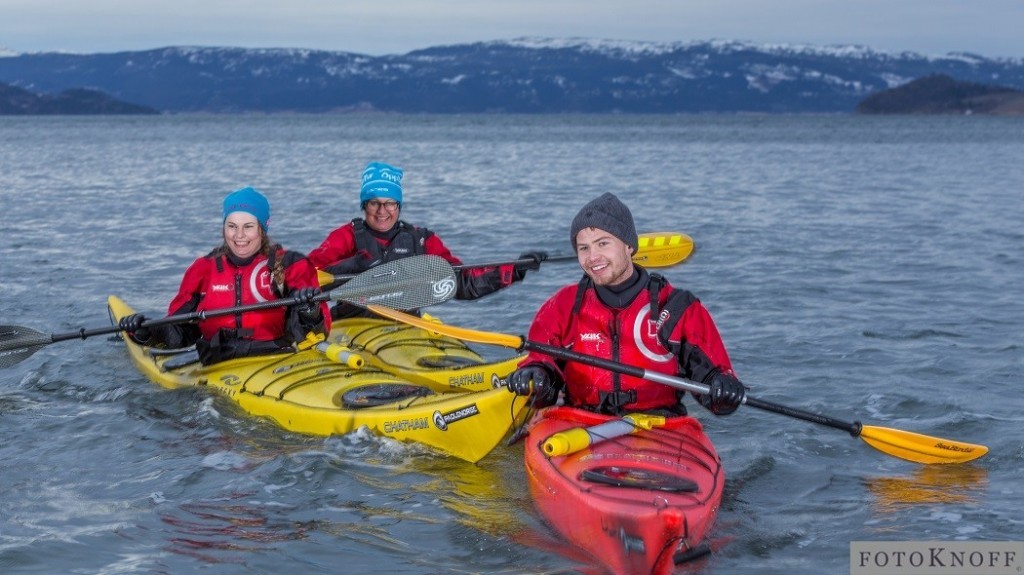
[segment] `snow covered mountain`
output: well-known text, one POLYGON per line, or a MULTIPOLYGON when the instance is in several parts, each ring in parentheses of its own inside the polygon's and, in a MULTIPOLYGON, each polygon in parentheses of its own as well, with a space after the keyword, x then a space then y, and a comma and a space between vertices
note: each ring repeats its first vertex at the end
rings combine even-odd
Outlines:
POLYGON ((513 40, 433 47, 401 55, 371 56, 347 52, 294 49, 253 49, 206 47, 170 47, 145 51, 87 54, 47 53, 16 54, 8 52, 0 56, 0 82, 37 92, 55 93, 71 88, 91 88, 122 100, 172 113, 305 112, 375 111, 411 113, 724 113, 747 112, 786 113, 850 113, 865 96, 932 74, 944 74, 961 81, 1024 89, 1024 60, 995 59, 969 54, 925 55, 909 52, 883 52, 860 46, 759 45, 728 41, 673 43, 646 43, 583 39, 522 38, 513 40))

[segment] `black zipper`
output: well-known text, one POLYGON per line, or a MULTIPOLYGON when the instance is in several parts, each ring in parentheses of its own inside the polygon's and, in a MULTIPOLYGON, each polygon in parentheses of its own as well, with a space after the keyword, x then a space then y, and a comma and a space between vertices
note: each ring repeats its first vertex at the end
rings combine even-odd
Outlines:
MULTIPOLYGON (((619 318, 619 312, 617 310, 613 312, 613 318, 610 325, 611 345, 611 360, 614 362, 619 362, 620 358, 619 318)), ((613 390, 617 395, 621 390, 621 375, 616 372, 612 372, 613 384, 613 390)))
MULTIPOLYGON (((241 273, 236 272, 235 277, 235 306, 242 306, 242 277, 241 273)), ((243 325, 242 322, 242 313, 236 313, 235 316, 236 329, 241 329, 243 325)))

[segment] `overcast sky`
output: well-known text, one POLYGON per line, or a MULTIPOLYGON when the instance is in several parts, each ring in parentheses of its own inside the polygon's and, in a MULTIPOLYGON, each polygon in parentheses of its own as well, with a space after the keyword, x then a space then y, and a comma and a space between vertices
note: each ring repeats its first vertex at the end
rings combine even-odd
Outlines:
POLYGON ((359 0, 0 0, 0 46, 16 52, 64 51, 85 53, 148 49, 169 46, 229 46, 259 48, 291 47, 345 51, 373 55, 400 54, 426 47, 531 36, 663 42, 721 40, 814 45, 857 44, 888 51, 914 51, 929 55, 968 51, 990 57, 1024 58, 1024 0, 359 0))

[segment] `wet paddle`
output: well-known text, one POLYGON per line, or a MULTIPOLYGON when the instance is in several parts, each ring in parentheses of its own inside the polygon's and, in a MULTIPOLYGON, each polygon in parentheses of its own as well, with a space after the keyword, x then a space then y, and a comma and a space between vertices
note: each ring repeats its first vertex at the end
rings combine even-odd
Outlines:
MULTIPOLYGON (((695 246, 693 239, 686 234, 670 232, 651 233, 639 234, 638 251, 633 257, 634 262, 645 267, 654 268, 670 267, 681 263, 693 253, 695 246)), ((492 262, 452 266, 456 272, 466 269, 474 269, 507 265, 529 264, 535 260, 527 258, 508 261, 492 262)), ((348 274, 332 275, 329 271, 319 270, 318 277, 321 286, 326 286, 336 282, 346 281, 357 276, 348 274)), ((560 262, 577 261, 577 256, 574 254, 549 256, 544 262, 560 262)))
MULTIPOLYGON (((929 436, 896 429, 863 425, 860 421, 848 422, 747 396, 742 400, 745 405, 845 431, 862 440, 879 451, 906 460, 924 464, 964 463, 981 457, 989 451, 985 446, 929 436)), ((468 341, 539 352, 557 358, 582 363, 671 386, 675 388, 700 394, 709 393, 709 386, 681 378, 675 377, 537 342, 531 341, 519 336, 479 331, 436 323, 380 306, 370 305, 369 309, 379 315, 441 334, 468 341)))
MULTIPOLYGON (((401 259, 378 266, 357 276, 343 286, 317 295, 313 301, 343 301, 362 306, 374 304, 402 309, 415 309, 441 303, 454 296, 456 288, 454 271, 449 263, 441 257, 424 255, 401 259)), ((0 325, 0 369, 17 364, 47 345, 62 341, 116 333, 122 331, 117 325, 90 329, 82 328, 74 332, 47 334, 22 326, 0 325)), ((212 310, 205 310, 144 321, 142 325, 147 327, 194 322, 207 318, 299 304, 303 303, 294 297, 212 310)))

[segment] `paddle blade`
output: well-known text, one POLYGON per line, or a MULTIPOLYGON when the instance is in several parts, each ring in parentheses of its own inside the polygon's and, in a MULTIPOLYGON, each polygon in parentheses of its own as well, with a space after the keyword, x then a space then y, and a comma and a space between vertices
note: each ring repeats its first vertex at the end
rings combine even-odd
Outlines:
POLYGON ((43 347, 53 342, 51 336, 42 333, 22 326, 6 325, 0 325, 0 368, 5 368, 15 365, 30 356, 43 347))
POLYGON ((389 308, 371 304, 367 306, 370 311, 389 319, 424 329, 433 333, 453 337, 461 340, 513 348, 519 348, 523 343, 523 338, 518 336, 474 330, 445 324, 404 313, 389 308))
POLYGON ((988 448, 982 445, 972 444, 938 438, 906 431, 883 427, 863 426, 859 436, 868 444, 883 452, 906 460, 924 464, 940 464, 961 463, 980 458, 988 452, 988 448))
POLYGON ((365 307, 371 304, 397 309, 407 310, 416 309, 442 303, 454 297, 457 285, 454 271, 449 262, 438 256, 425 255, 404 258, 383 264, 362 273, 341 287, 330 292, 330 300, 341 300, 365 307))
POLYGON ((680 233, 645 233, 638 236, 638 252, 633 256, 632 261, 645 267, 654 268, 669 267, 680 263, 690 256, 694 250, 694 241, 690 236, 680 233))

